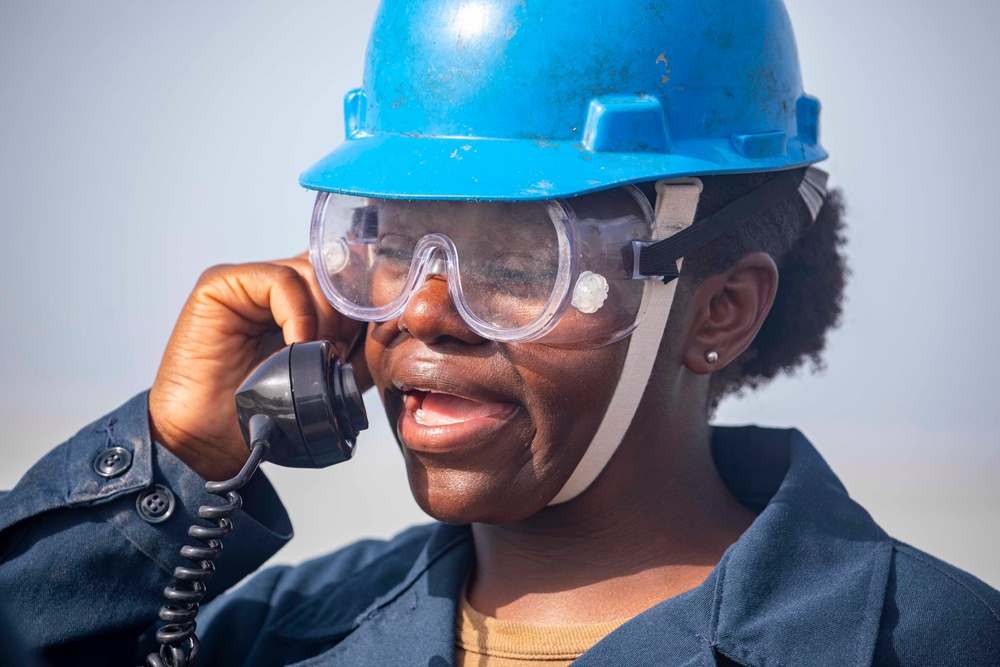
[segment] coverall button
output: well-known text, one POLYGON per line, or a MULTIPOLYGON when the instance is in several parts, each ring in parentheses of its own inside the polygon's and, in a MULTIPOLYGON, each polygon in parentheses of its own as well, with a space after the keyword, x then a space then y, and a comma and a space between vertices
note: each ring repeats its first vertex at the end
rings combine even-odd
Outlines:
POLYGON ((133 456, 131 451, 122 447, 117 446, 101 451, 94 461, 94 468, 98 475, 107 478, 117 477, 127 471, 131 466, 133 456))
POLYGON ((136 503, 137 510, 141 518, 148 523, 157 524, 167 520, 173 513, 176 503, 175 496, 166 486, 156 485, 138 496, 136 503))

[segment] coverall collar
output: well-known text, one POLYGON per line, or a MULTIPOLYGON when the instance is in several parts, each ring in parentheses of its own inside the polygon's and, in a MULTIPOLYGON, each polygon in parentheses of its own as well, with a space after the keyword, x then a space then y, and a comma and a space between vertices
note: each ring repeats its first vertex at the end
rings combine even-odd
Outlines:
MULTIPOLYGON (((619 627, 573 664, 581 667, 612 664, 645 665, 706 665, 735 663, 765 667, 804 663, 820 667, 842 667, 871 665, 891 560, 892 541, 853 500, 816 450, 799 431, 746 427, 714 429, 712 448, 719 472, 736 497, 760 514, 747 531, 730 547, 703 585, 661 603, 619 627)), ((331 649, 300 665, 353 665, 398 664, 403 654, 407 664, 447 667, 453 665, 455 613, 463 581, 474 559, 469 527, 438 525, 401 582, 350 620, 328 608, 330 600, 306 600, 301 611, 312 621, 282 628, 285 636, 344 638, 331 649)))

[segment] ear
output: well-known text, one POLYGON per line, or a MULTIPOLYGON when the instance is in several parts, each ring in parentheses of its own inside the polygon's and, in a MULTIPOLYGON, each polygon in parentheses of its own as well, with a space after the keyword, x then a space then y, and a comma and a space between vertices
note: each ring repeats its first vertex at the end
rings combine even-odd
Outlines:
POLYGON ((727 271, 707 278, 695 289, 691 304, 691 325, 684 354, 684 365, 693 373, 705 375, 721 369, 747 349, 757 335, 773 304, 778 284, 778 270, 772 257, 766 253, 756 252, 744 256, 727 271), (718 359, 710 364, 705 355, 713 351, 718 354, 718 359))

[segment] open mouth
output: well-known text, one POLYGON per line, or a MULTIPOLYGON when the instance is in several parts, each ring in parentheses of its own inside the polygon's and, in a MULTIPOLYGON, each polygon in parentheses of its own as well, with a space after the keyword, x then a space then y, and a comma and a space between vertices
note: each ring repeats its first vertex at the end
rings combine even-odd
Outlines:
POLYGON ((517 409, 517 404, 502 402, 483 402, 452 394, 413 389, 403 390, 403 406, 397 426, 400 437, 408 447, 426 452, 447 450, 473 445, 478 438, 487 436, 504 425, 517 409))
POLYGON ((500 416, 511 411, 514 406, 509 403, 485 403, 450 394, 414 390, 404 393, 404 409, 413 414, 414 421, 421 426, 434 427, 465 423, 477 419, 500 416))

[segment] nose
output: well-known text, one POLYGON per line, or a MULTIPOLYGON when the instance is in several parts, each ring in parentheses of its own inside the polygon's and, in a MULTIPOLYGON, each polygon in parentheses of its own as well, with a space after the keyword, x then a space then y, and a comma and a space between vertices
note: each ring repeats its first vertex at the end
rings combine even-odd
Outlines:
POLYGON ((449 339, 456 340, 469 344, 482 343, 485 339, 471 330, 460 317, 451 298, 446 278, 438 273, 429 276, 411 297, 398 322, 399 329, 428 345, 443 342, 449 339))

